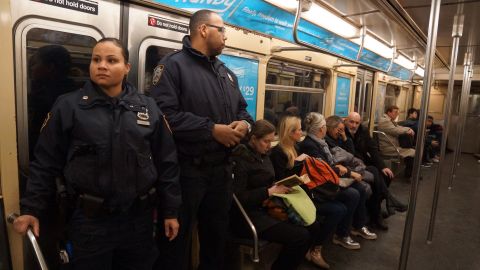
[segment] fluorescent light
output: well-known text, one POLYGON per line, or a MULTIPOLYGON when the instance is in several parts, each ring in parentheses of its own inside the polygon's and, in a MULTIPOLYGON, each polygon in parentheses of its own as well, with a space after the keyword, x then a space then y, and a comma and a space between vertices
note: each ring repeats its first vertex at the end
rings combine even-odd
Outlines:
POLYGON ((393 57, 393 48, 390 47, 381 42, 375 38, 367 34, 365 37, 364 43, 364 47, 372 51, 385 58, 390 59, 393 57))
POLYGON ((343 37, 347 38, 359 35, 359 29, 326 9, 316 4, 312 4, 312 5, 309 11, 302 13, 302 17, 322 27, 343 37))
POLYGON ((394 60, 394 62, 410 70, 413 70, 415 67, 415 63, 411 61, 404 56, 400 54, 399 54, 397 59, 394 60))
POLYGON ((297 9, 298 5, 298 1, 296 0, 266 0, 264 1, 274 5, 291 12, 293 12, 297 9))
POLYGON ((418 66, 416 70, 415 69, 415 74, 419 75, 420 77, 424 77, 424 69, 419 66, 418 66))

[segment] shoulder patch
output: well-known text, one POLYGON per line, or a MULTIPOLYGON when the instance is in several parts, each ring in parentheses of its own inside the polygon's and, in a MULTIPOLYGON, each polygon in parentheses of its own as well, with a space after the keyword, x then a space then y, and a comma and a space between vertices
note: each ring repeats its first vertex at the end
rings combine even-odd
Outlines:
POLYGON ((164 65, 162 64, 160 64, 154 69, 152 81, 153 86, 156 86, 159 82, 163 73, 164 69, 164 65))
POLYGON ((42 132, 45 127, 46 127, 48 123, 51 118, 52 114, 53 113, 49 112, 44 120, 44 121, 40 129, 40 132, 42 132))

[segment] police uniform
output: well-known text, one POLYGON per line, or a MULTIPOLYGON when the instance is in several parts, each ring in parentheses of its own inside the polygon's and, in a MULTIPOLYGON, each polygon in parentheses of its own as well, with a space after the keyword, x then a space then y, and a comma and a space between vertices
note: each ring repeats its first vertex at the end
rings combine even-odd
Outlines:
POLYGON ((113 98, 108 96, 92 82, 88 81, 82 89, 59 97, 44 123, 35 151, 35 160, 31 163, 26 195, 21 201, 21 213, 41 217, 49 209, 56 190, 55 176, 65 176, 65 184, 72 212, 69 222, 69 238, 73 245, 73 269, 150 269, 156 256, 152 236, 152 210, 158 202, 161 218, 176 218, 181 199, 180 189, 178 180, 179 170, 175 145, 165 118, 152 99, 138 93, 133 86, 125 82, 120 96, 113 98))
POLYGON ((180 181, 182 186, 182 194, 183 202, 180 215, 180 230, 178 238, 170 243, 160 243, 162 259, 157 269, 184 269, 189 258, 188 253, 193 222, 198 218, 201 250, 199 269, 219 269, 223 262, 228 216, 232 195, 231 168, 229 158, 230 150, 215 140, 211 134, 214 124, 228 124, 241 119, 253 124, 251 116, 246 111, 247 105, 239 89, 236 76, 216 57, 210 58, 192 48, 189 35, 183 38, 183 49, 168 55, 162 59, 154 72, 151 94, 163 112, 167 115, 177 147, 181 169, 180 181), (169 252, 171 256, 162 256, 169 252))

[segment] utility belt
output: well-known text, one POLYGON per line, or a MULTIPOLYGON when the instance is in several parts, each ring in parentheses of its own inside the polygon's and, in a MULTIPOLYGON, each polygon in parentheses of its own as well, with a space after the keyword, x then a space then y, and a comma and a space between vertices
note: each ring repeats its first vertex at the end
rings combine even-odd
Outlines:
POLYGON ((56 181, 57 189, 57 197, 60 209, 65 218, 64 221, 68 220, 75 210, 81 210, 86 217, 91 218, 98 218, 123 213, 135 213, 154 208, 158 201, 157 191, 155 187, 150 188, 145 194, 136 197, 131 206, 126 209, 119 207, 111 207, 107 205, 104 198, 90 194, 84 193, 68 192, 66 188, 64 177, 57 177, 56 181))
POLYGON ((224 152, 216 152, 208 153, 204 155, 196 157, 182 157, 181 159, 187 161, 193 165, 200 167, 203 166, 213 166, 225 164, 230 162, 230 153, 228 152, 222 151, 224 152))

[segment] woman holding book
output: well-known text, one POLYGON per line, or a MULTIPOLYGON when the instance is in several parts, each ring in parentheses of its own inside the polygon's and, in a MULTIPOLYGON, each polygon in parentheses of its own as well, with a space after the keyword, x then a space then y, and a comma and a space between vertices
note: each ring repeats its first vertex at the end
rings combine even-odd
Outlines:
MULTIPOLYGON (((300 141, 302 136, 301 123, 301 119, 294 116, 285 116, 280 123, 278 135, 279 137, 279 144, 272 149, 271 158, 277 179, 278 180, 293 174, 299 175, 303 165, 303 160, 309 155, 303 154, 299 154, 298 142, 300 141)), ((321 255, 321 248, 323 244, 334 231, 341 220, 345 219, 345 215, 347 214, 347 207, 339 201, 333 200, 335 201, 323 202, 315 201, 314 203, 317 210, 317 217, 319 216, 323 217, 323 221, 321 225, 320 231, 316 239, 317 243, 313 250, 321 255)), ((326 263, 321 267, 328 268, 328 264, 326 263)))
MULTIPOLYGON (((369 231, 365 224, 366 206, 365 208, 366 192, 365 186, 358 183, 362 179, 360 175, 347 169, 336 162, 327 144, 324 139, 327 132, 326 122, 324 116, 315 112, 310 112, 305 119, 305 124, 307 135, 300 145, 301 152, 310 156, 322 159, 331 166, 334 171, 341 177, 353 177, 356 181, 349 188, 342 188, 335 200, 344 204, 348 210, 346 215, 337 228, 336 234, 334 237, 333 242, 348 249, 359 249, 361 245, 350 237, 350 227, 353 227, 352 234, 361 236, 363 238, 372 240, 377 238, 376 234, 369 231)), ((324 203, 329 204, 331 201, 324 203)))
MULTIPOLYGON (((319 232, 319 224, 316 222, 307 227, 296 225, 288 221, 281 221, 270 216, 267 212, 262 203, 274 194, 285 194, 292 190, 284 185, 275 185, 275 175, 273 166, 267 153, 270 149, 272 140, 274 140, 275 128, 272 124, 265 120, 258 120, 253 126, 248 143, 236 149, 233 154, 235 164, 234 169, 234 192, 244 207, 255 226, 260 238, 266 240, 282 244, 283 246, 282 250, 270 269, 296 269, 302 261, 306 253, 308 258, 320 267, 328 268, 321 255, 316 249, 310 247, 316 244, 316 236, 319 232)), ((232 225, 234 230, 240 235, 250 236, 242 222, 236 222, 236 215, 234 215, 232 225)))

